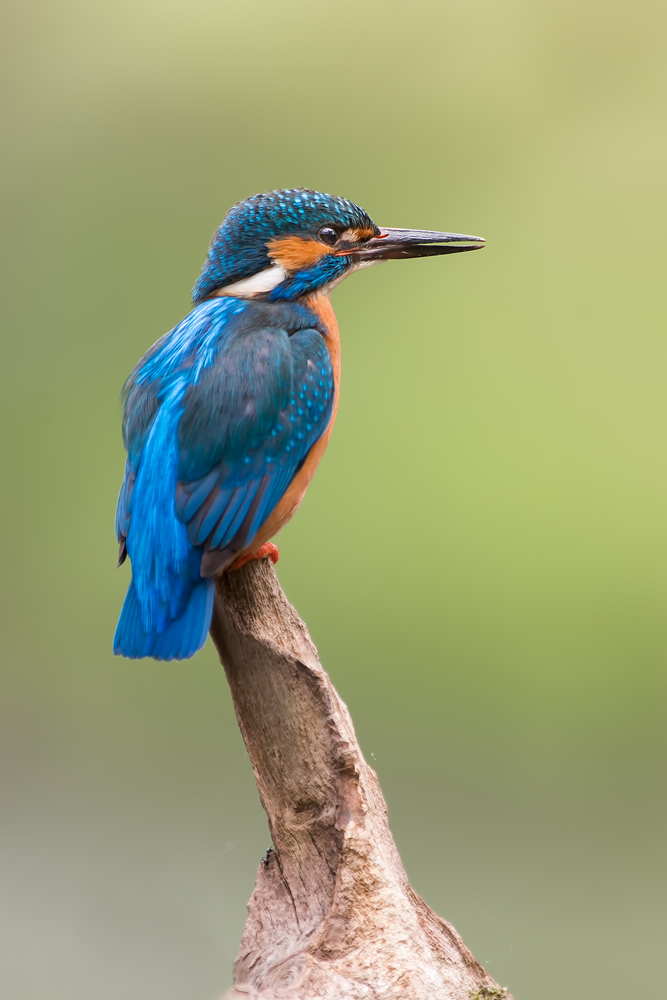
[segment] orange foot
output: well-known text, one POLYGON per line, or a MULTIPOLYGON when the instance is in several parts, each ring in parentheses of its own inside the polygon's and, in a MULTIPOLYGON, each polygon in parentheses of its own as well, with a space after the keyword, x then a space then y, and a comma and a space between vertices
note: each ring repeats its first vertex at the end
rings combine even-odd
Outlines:
POLYGON ((279 551, 277 546, 271 542, 267 542, 254 552, 242 556, 233 563, 228 571, 233 571, 237 570, 249 561, 262 559, 269 557, 274 565, 279 559, 279 551))

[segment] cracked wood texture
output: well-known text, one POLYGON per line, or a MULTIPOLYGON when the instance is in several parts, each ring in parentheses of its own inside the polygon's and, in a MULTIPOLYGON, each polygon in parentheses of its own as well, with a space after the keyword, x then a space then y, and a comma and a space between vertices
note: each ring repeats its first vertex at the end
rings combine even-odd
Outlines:
POLYGON ((376 775, 363 759, 349 714, 319 662, 317 652, 305 626, 284 595, 269 559, 254 561, 218 579, 211 633, 229 682, 238 722, 251 760, 274 847, 259 867, 239 954, 234 965, 234 986, 225 1000, 470 1000, 474 997, 511 997, 498 987, 466 947, 454 928, 435 914, 411 888, 388 827, 386 807, 376 775))

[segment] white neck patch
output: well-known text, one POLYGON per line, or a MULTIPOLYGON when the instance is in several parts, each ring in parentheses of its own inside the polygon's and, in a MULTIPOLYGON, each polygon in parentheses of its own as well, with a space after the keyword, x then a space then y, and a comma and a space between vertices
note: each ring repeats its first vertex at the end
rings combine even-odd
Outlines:
POLYGON ((271 291, 285 279, 287 272, 282 266, 275 264, 252 276, 232 283, 217 290, 216 296, 228 295, 251 298, 271 291))

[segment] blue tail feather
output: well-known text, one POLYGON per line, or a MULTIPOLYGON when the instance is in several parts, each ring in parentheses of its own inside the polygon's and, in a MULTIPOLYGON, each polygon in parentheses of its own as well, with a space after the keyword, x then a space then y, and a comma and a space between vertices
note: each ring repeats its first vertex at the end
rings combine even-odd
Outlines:
POLYGON ((114 637, 114 653, 133 659, 147 657, 168 661, 189 658, 204 645, 209 630, 212 614, 215 585, 213 579, 205 579, 193 587, 187 606, 180 617, 170 622, 163 632, 145 632, 142 623, 141 607, 136 592, 134 581, 130 583, 114 637))

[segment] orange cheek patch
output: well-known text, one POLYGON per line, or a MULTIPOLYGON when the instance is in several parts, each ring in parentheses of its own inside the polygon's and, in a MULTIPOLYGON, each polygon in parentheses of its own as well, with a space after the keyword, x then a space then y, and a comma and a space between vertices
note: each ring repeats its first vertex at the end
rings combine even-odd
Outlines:
POLYGON ((289 236, 273 239, 267 243, 269 255, 275 262, 287 270, 294 271, 313 266, 325 255, 331 253, 331 249, 313 239, 306 239, 296 236, 289 236))

